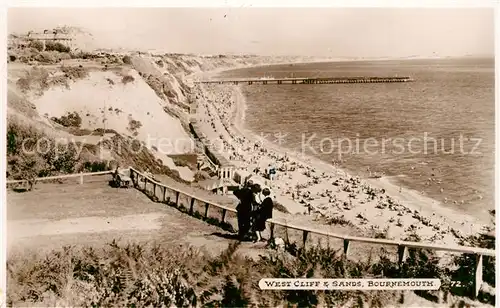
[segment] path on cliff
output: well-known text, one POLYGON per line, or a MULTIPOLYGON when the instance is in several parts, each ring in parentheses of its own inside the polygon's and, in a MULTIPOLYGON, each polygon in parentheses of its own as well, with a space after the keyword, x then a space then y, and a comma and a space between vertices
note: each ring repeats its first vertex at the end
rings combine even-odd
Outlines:
MULTIPOLYGON (((19 193, 11 191, 7 191, 7 242, 9 254, 29 250, 59 249, 65 245, 91 245, 97 247, 104 245, 116 239, 123 243, 132 242, 143 242, 190 246, 196 247, 212 255, 220 253, 233 241, 229 233, 198 219, 187 215, 168 205, 153 202, 141 192, 133 188, 125 189, 112 188, 108 184, 109 176, 88 178, 82 186, 71 182, 60 184, 38 184, 32 192, 19 193)), ((262 243, 243 243, 237 251, 253 258, 265 251, 262 243)))

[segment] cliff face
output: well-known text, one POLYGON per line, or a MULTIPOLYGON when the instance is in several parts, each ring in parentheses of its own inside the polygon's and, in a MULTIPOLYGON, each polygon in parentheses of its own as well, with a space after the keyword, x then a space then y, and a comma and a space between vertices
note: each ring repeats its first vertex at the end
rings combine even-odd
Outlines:
POLYGON ((194 174, 188 168, 177 166, 168 155, 190 153, 194 152, 194 142, 189 132, 190 111, 192 107, 192 74, 232 67, 263 64, 271 62, 270 58, 260 57, 214 56, 208 57, 172 54, 164 55, 154 55, 141 53, 125 54, 101 54, 83 59, 64 60, 57 64, 32 63, 28 65, 23 63, 10 62, 8 66, 8 110, 9 120, 41 131, 52 138, 61 138, 91 145, 106 145, 100 153, 91 153, 103 159, 120 161, 124 164, 131 162, 137 163, 140 159, 130 159, 134 155, 145 157, 143 150, 155 157, 154 169, 161 170, 157 163, 179 173, 182 179, 192 181, 194 174), (141 146, 141 154, 130 151, 119 151, 109 148, 109 140, 113 135, 120 138, 115 140, 137 140, 141 146))

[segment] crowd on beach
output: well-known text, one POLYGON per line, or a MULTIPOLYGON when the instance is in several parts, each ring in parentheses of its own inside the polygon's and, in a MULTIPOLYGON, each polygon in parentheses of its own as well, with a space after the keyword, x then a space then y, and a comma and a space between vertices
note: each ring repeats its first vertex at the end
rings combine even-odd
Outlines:
POLYGON ((421 239, 436 242, 445 242, 456 241, 468 233, 476 234, 482 230, 474 222, 458 221, 453 218, 441 216, 431 211, 424 214, 422 210, 412 209, 388 194, 383 188, 372 187, 358 177, 352 176, 338 169, 333 172, 320 168, 306 160, 296 159, 280 149, 276 150, 269 142, 243 133, 241 127, 242 97, 238 87, 229 85, 201 85, 196 87, 197 109, 197 122, 208 139, 218 142, 217 150, 234 164, 238 170, 243 170, 265 179, 265 185, 272 189, 274 193, 273 199, 288 208, 290 212, 320 216, 328 221, 375 229, 383 228, 389 238, 401 239, 410 233, 417 233, 421 239))

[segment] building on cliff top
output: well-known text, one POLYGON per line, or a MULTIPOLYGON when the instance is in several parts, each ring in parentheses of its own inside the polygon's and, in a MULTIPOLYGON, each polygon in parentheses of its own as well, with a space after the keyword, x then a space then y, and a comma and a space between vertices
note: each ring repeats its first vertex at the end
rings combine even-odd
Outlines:
POLYGON ((8 40, 8 45, 9 49, 14 48, 25 48, 29 47, 30 43, 34 41, 40 41, 43 45, 43 50, 45 50, 46 42, 55 42, 60 43, 70 48, 70 49, 74 49, 73 43, 73 39, 70 35, 60 32, 56 30, 46 30, 43 32, 35 32, 31 31, 26 34, 17 35, 15 34, 10 34, 8 40))

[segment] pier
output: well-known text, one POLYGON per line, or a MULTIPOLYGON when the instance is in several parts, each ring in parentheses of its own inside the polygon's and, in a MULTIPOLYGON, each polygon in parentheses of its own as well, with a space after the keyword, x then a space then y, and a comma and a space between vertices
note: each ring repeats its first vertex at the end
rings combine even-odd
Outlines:
POLYGON ((232 84, 237 85, 241 83, 245 83, 249 85, 256 84, 264 84, 262 85, 271 84, 340 84, 363 83, 384 83, 407 82, 414 81, 411 77, 406 76, 402 77, 336 77, 314 78, 250 78, 220 79, 195 81, 196 84, 232 84))

